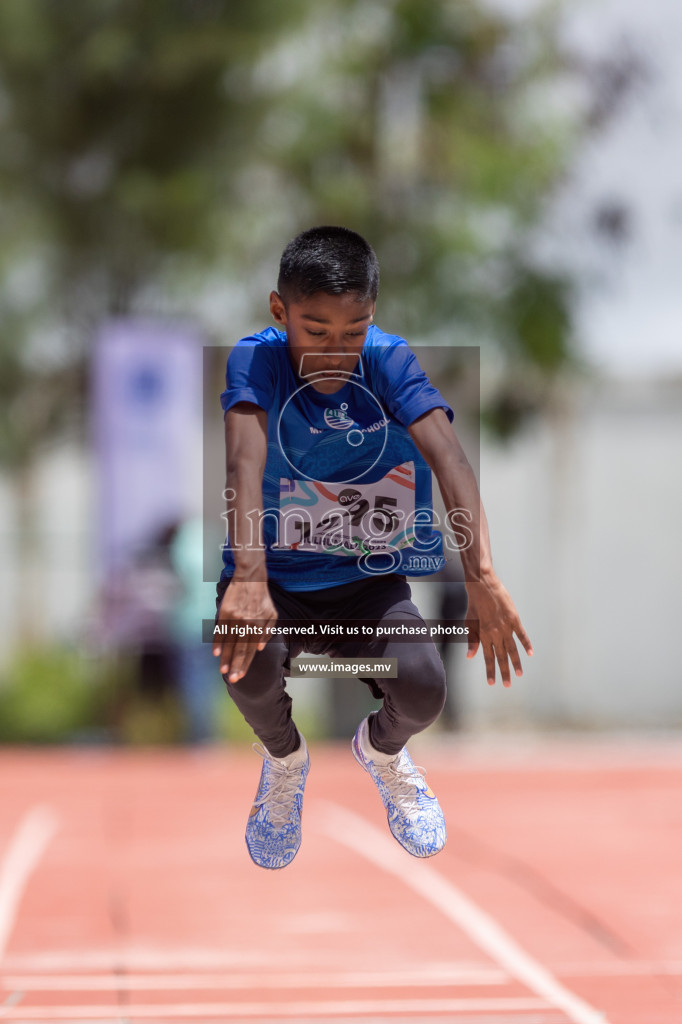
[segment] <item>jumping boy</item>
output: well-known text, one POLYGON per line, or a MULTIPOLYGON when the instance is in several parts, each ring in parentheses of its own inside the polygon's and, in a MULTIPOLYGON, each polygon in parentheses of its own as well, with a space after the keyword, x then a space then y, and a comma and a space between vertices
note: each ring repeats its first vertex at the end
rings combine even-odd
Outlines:
POLYGON ((295 726, 284 679, 292 657, 304 651, 347 657, 397 659, 397 677, 364 679, 383 705, 359 724, 351 752, 377 785, 394 838, 415 857, 429 857, 443 848, 447 833, 441 807, 404 747, 411 736, 435 722, 447 694, 444 668, 433 643, 372 631, 369 636, 305 639, 301 633, 274 632, 277 621, 342 623, 349 620, 398 625, 408 634, 423 623, 404 577, 434 572, 444 564, 441 534, 433 529, 431 470, 435 475, 452 524, 457 531, 468 596, 468 621, 478 621, 478 632, 468 645, 468 658, 482 645, 488 682, 494 684, 497 666, 505 686, 523 672, 514 633, 529 655, 533 650, 510 597, 493 570, 486 520, 473 472, 451 427, 452 410, 426 377, 404 339, 383 333, 373 323, 380 271, 372 247, 358 234, 341 227, 316 227, 296 236, 282 254, 277 289, 270 294, 270 311, 277 325, 240 341, 228 359, 226 388, 220 399, 225 416, 229 537, 224 549, 224 567, 218 589, 216 623, 221 629, 213 648, 230 695, 259 739, 263 765, 258 789, 248 820, 245 839, 253 861, 264 868, 282 868, 291 862, 301 843, 301 810, 309 763, 306 742, 295 726))

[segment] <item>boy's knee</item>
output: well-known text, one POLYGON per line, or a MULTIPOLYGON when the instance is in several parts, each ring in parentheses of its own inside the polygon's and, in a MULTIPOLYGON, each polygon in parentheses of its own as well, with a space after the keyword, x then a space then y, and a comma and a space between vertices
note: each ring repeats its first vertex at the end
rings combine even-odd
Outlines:
POLYGON ((434 664, 427 678, 423 680, 420 689, 421 703, 424 710, 424 715, 431 721, 435 721, 443 710, 447 695, 447 684, 445 672, 441 661, 437 658, 438 664, 434 664))
POLYGON ((400 678, 405 681, 406 687, 419 709, 419 717, 430 723, 436 719, 443 710, 447 694, 447 683, 445 669, 435 646, 414 645, 406 657, 399 656, 400 678))

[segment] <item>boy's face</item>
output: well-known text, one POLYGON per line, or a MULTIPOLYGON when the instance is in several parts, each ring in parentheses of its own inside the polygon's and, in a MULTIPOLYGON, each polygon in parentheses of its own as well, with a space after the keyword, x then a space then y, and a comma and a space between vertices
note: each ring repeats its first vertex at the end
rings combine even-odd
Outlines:
POLYGON ((274 320, 286 329, 290 360, 296 373, 323 394, 333 394, 344 386, 346 380, 338 378, 355 370, 375 308, 374 300, 358 300, 353 292, 334 296, 323 292, 285 304, 277 292, 273 291, 270 296, 270 309, 274 320))

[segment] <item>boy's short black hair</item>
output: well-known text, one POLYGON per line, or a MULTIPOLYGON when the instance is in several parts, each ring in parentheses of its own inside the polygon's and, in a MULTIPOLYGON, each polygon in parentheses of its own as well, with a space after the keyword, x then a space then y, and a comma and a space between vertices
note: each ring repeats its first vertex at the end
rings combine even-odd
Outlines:
POLYGON ((376 300, 379 283, 379 268, 377 258, 371 246, 362 236, 347 228, 335 226, 318 226, 302 232, 287 245, 281 257, 277 289, 283 302, 306 298, 318 292, 336 295, 352 292, 357 294, 359 300, 376 300))

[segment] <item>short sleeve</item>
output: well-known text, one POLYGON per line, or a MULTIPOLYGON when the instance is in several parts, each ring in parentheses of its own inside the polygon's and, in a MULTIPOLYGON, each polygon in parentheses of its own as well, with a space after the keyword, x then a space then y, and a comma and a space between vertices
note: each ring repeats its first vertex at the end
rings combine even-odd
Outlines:
POLYGON ((377 387, 378 395, 391 415, 406 428, 423 414, 435 408, 443 408, 451 423, 455 417, 450 406, 422 369, 415 355, 403 339, 393 336, 384 336, 385 341, 372 346, 372 361, 375 366, 372 383, 377 387))
POLYGON ((273 346, 257 335, 240 340, 228 357, 226 373, 226 387, 220 397, 224 414, 238 402, 249 402, 257 405, 267 411, 272 407, 275 398, 276 370, 275 364, 276 352, 273 346))

